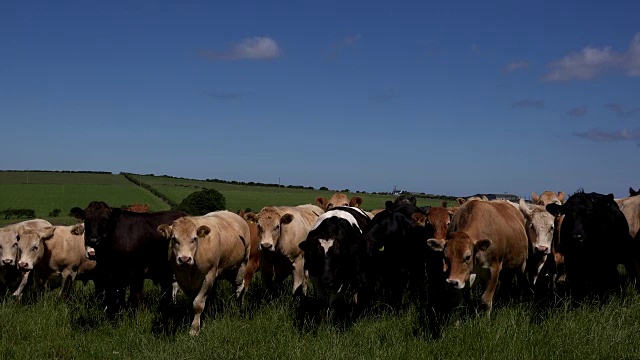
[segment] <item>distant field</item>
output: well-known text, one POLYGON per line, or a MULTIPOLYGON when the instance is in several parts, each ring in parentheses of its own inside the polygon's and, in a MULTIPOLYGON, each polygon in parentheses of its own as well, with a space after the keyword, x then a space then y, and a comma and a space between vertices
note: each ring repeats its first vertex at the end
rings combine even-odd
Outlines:
MULTIPOLYGON (((227 209, 233 211, 249 208, 253 210, 258 210, 265 206, 272 205, 286 206, 310 203, 315 204, 315 198, 319 196, 328 198, 335 192, 329 191, 251 186, 239 185, 191 180, 177 179, 153 176, 142 176, 141 180, 157 189, 172 200, 178 203, 191 193, 202 188, 212 188, 221 192, 225 197, 227 204, 227 209)), ((370 210, 384 207, 384 202, 394 198, 388 195, 377 195, 349 193, 349 196, 359 196, 363 198, 363 209, 370 210)), ((436 200, 418 199, 418 206, 440 206, 443 200, 436 200)))
MULTIPOLYGON (((30 173, 28 185, 25 173, 0 172, 0 210, 11 208, 26 208, 35 209, 37 217, 44 218, 55 224, 67 224, 74 223, 75 219, 68 217, 69 210, 74 206, 84 207, 92 200, 102 200, 115 207, 135 202, 148 204, 152 210, 158 210, 169 209, 168 205, 152 194, 128 181, 121 175, 93 174, 41 173, 30 173), (48 218, 48 213, 57 208, 62 210, 58 218, 48 218)), ((15 219, 6 220, 0 217, 0 226, 19 221, 15 219)))

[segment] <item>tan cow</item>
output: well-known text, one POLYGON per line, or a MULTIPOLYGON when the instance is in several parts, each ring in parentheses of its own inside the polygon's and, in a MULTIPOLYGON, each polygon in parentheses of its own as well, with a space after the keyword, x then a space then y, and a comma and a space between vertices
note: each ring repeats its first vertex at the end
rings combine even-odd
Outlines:
POLYGON ((18 229, 34 229, 51 226, 48 221, 40 219, 33 219, 0 228, 0 282, 4 287, 14 291, 13 295, 20 301, 22 292, 27 283, 29 276, 29 272, 21 272, 17 269, 18 245, 19 238, 18 229))
POLYGON ((31 271, 34 280, 38 285, 49 288, 61 287, 60 296, 64 298, 68 297, 72 285, 77 276, 82 277, 84 281, 91 277, 91 273, 95 268, 96 262, 86 257, 83 233, 84 224, 77 224, 72 226, 51 226, 37 229, 19 228, 20 239, 18 243, 18 268, 22 271, 31 271))
POLYGON ((482 197, 476 196, 474 196, 466 198, 457 198, 456 201, 459 205, 462 205, 469 201, 473 200, 482 201, 489 201, 488 197, 485 195, 480 196, 482 197))
POLYGON ((300 286, 304 294, 306 294, 307 284, 304 273, 304 259, 302 250, 298 247, 299 243, 305 240, 311 228, 319 216, 325 212, 322 209, 314 205, 307 204, 293 207, 276 207, 272 206, 264 207, 258 214, 254 214, 250 220, 257 222, 260 239, 260 250, 270 252, 286 257, 292 266, 293 282, 293 293, 295 294, 300 286))
POLYGON ((447 240, 439 239, 430 239, 426 242, 434 251, 443 251, 445 263, 443 271, 447 274, 446 282, 453 288, 462 289, 471 282, 472 274, 488 270, 489 277, 481 299, 490 317, 493 298, 501 271, 512 270, 520 274, 524 274, 527 256, 527 237, 524 225, 524 217, 515 207, 503 202, 492 202, 472 200, 463 204, 454 216, 448 233, 447 240))
POLYGON ((347 194, 343 193, 334 193, 329 200, 323 197, 317 197, 315 200, 319 207, 326 211, 334 207, 341 206, 352 207, 356 207, 360 208, 363 200, 360 196, 355 196, 350 199, 347 194))
POLYGON ((170 240, 169 249, 169 261, 178 283, 185 294, 193 300, 194 318, 191 325, 190 335, 198 335, 201 327, 201 315, 205 307, 207 298, 216 280, 220 277, 229 281, 235 286, 236 297, 241 303, 248 285, 244 278, 250 250, 250 230, 245 220, 237 214, 227 211, 219 211, 200 216, 187 216, 177 219, 170 225, 165 224, 158 226, 158 231, 170 240))
POLYGON ((547 191, 542 192, 539 197, 536 192, 532 192, 531 196, 533 204, 545 206, 549 204, 554 203, 561 205, 563 204, 566 198, 566 194, 563 192, 558 192, 558 193, 551 191, 547 191))
POLYGON ((527 271, 529 278, 530 284, 535 285, 541 270, 552 250, 553 239, 555 234, 555 217, 547 211, 545 207, 540 205, 527 205, 522 198, 518 205, 525 219, 525 227, 528 239, 529 247, 529 253, 527 263, 527 271))

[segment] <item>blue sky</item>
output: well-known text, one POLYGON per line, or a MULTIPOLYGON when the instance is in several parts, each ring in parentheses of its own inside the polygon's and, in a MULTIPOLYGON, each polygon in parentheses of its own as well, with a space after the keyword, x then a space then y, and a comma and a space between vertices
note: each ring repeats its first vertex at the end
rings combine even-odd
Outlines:
POLYGON ((3 124, 1 169, 58 169, 123 171, 203 178, 271 182, 340 189, 388 191, 393 188, 453 195, 509 192, 523 195, 548 189, 572 192, 579 188, 624 196, 629 186, 640 187, 640 170, 636 165, 640 144, 640 1, 442 2, 318 2, 302 1, 168 2, 4 1, 0 3, 0 120, 3 124))

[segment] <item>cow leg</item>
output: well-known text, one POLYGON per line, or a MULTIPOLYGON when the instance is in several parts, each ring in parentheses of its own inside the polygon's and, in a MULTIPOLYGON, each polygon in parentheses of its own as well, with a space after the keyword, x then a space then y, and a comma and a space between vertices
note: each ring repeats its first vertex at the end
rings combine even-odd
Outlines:
POLYGON ((248 287, 253 279, 254 275, 258 268, 259 264, 259 256, 252 256, 249 260, 246 266, 246 268, 244 272, 244 283, 246 287, 248 287))
POLYGON ((487 283, 487 285, 481 299, 482 302, 485 307, 487 314, 487 318, 490 318, 490 315, 492 307, 492 303, 493 299, 498 283, 500 273, 501 269, 501 262, 496 264, 492 264, 490 268, 490 277, 487 283))
POLYGON ((67 268, 62 271, 62 283, 59 295, 63 299, 68 299, 74 281, 76 277, 77 273, 71 269, 67 268))
POLYGON ((177 294, 179 290, 179 285, 175 279, 172 283, 171 288, 172 286, 171 297, 172 303, 174 303, 174 305, 177 301, 177 294))
POLYGON ((22 294, 24 289, 28 282, 31 271, 27 271, 22 274, 22 278, 20 283, 18 287, 13 294, 13 295, 19 303, 22 299, 22 294))
POLYGON ((303 256, 299 256, 293 263, 293 294, 295 295, 299 287, 302 287, 302 292, 305 296, 307 292, 307 284, 305 280, 304 265, 304 260, 303 256))
POLYGON ((201 315, 205 307, 206 300, 214 284, 217 272, 217 268, 213 267, 206 275, 199 292, 196 296, 193 302, 194 317, 189 334, 192 336, 198 335, 200 331, 201 323, 201 315))
MULTIPOLYGON (((130 308, 134 310, 134 311, 138 309, 140 303, 144 285, 144 274, 136 275, 131 280, 130 287, 129 304, 130 308)), ((169 296, 164 294, 160 296, 169 296)))
POLYGON ((247 261, 243 261, 239 268, 234 281, 236 298, 239 305, 243 305, 243 299, 249 284, 245 279, 246 279, 247 261))

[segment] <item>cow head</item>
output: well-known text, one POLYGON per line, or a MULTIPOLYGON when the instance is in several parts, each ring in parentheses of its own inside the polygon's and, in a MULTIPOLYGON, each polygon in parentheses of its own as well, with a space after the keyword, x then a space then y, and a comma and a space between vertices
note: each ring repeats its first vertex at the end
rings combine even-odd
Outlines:
POLYGON ((76 218, 84 221, 84 231, 85 245, 91 247, 95 248, 107 240, 110 235, 109 230, 110 219, 113 214, 120 211, 119 209, 113 209, 104 202, 98 201, 94 201, 89 204, 87 208, 83 210, 77 207, 74 208, 70 211, 76 218))
POLYGON ((170 258, 173 257, 178 265, 183 266, 189 266, 194 264, 196 251, 197 251, 199 242, 207 236, 212 230, 206 226, 198 226, 190 219, 182 217, 174 221, 172 225, 164 224, 158 226, 158 231, 166 238, 170 240, 169 247, 170 258))
POLYGON ((455 232, 450 235, 448 240, 438 239, 428 239, 427 244, 432 250, 442 252, 444 256, 443 272, 447 275, 446 282, 450 287, 458 289, 463 289, 470 279, 474 265, 475 259, 478 252, 485 251, 491 246, 491 240, 485 239, 475 241, 463 232, 455 232))
POLYGON ((20 239, 18 242, 18 269, 22 271, 29 271, 33 269, 36 264, 38 264, 43 257, 45 252, 45 241, 53 238, 56 227, 52 226, 39 229, 23 229, 19 230, 20 239))
POLYGON ((305 266, 311 280, 320 287, 320 291, 326 291, 337 293, 342 285, 349 281, 349 277, 353 274, 349 271, 355 267, 355 258, 357 251, 357 244, 361 236, 360 230, 348 221, 338 217, 330 217, 323 220, 318 227, 310 231, 306 239, 299 244, 299 248, 304 252, 305 266))
POLYGON ((553 238, 555 226, 555 217, 543 207, 538 205, 535 205, 530 209, 524 201, 525 200, 520 199, 518 206, 524 216, 527 235, 531 249, 534 253, 545 254, 550 254, 553 238))
POLYGON ((19 237, 18 231, 14 228, 0 228, 0 267, 13 267, 16 265, 17 253, 19 237))
POLYGON ((416 224, 421 226, 432 225, 434 232, 433 237, 437 239, 445 239, 451 221, 454 213, 454 210, 450 208, 438 207, 433 207, 428 210, 426 215, 417 212, 413 215, 413 219, 416 224))
POLYGON ((566 196, 564 192, 560 192, 556 193, 552 191, 544 191, 539 197, 536 192, 532 192, 532 203, 536 205, 546 206, 546 205, 554 203, 560 205, 564 203, 566 196))
POLYGON ((281 235, 282 227, 291 223, 294 219, 294 215, 288 213, 282 214, 276 207, 264 207, 258 215, 252 214, 246 218, 257 223, 258 235, 260 240, 259 249, 263 251, 275 251, 277 247, 281 235))
POLYGON ((631 197, 636 196, 640 194, 640 187, 636 192, 631 186, 629 189, 629 196, 631 197))
POLYGON ((315 200, 319 207, 326 211, 332 208, 340 206, 349 207, 356 207, 360 208, 363 200, 360 196, 355 196, 350 199, 347 194, 343 193, 334 193, 329 200, 323 197, 317 197, 315 200))

